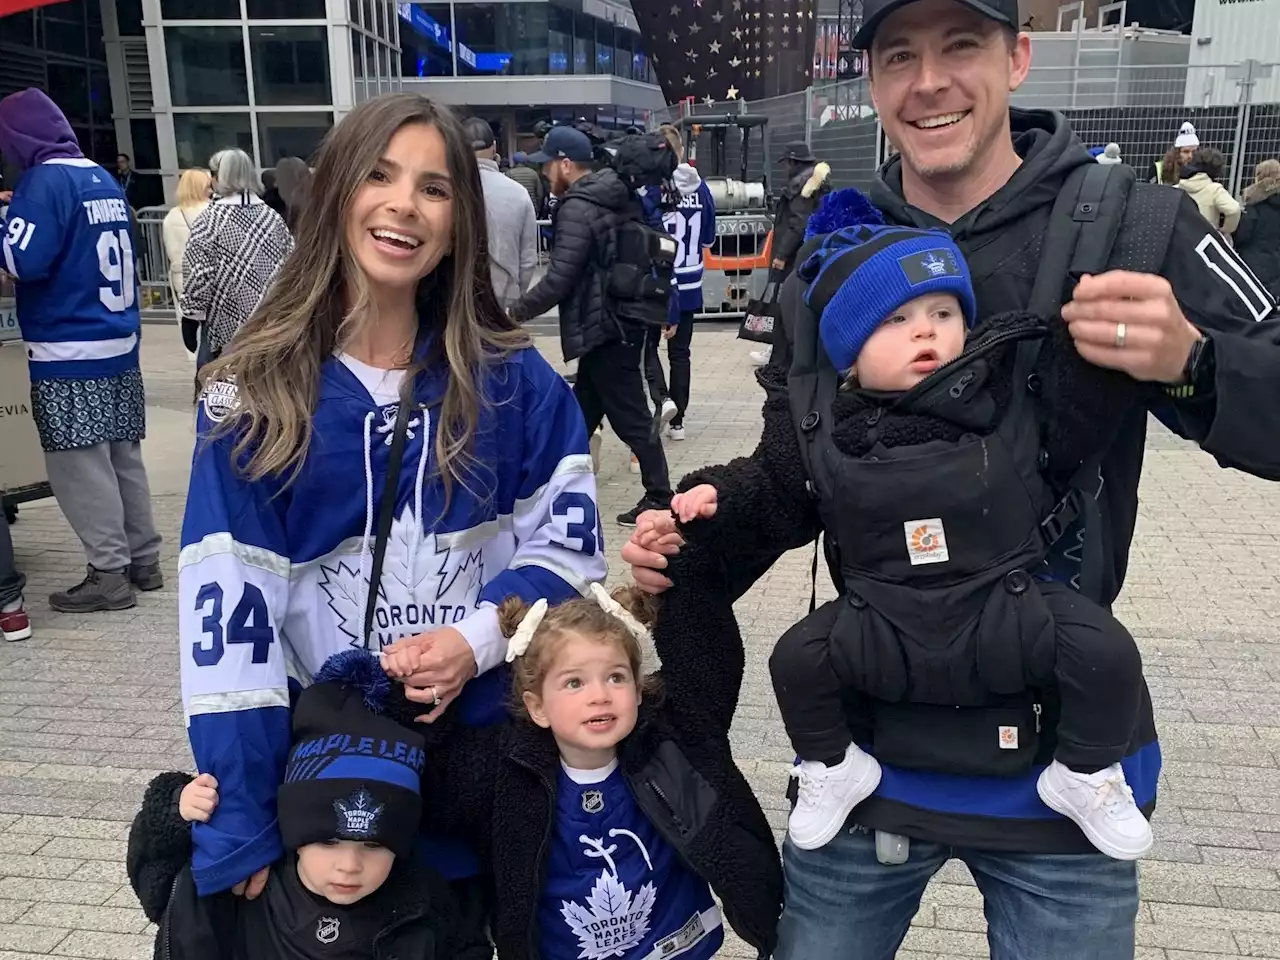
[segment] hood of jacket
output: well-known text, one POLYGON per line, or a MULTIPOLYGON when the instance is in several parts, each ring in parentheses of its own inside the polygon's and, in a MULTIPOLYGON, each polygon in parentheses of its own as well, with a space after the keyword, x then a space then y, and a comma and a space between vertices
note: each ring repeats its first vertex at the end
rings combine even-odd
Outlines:
MULTIPOLYGON (((1069 126, 1064 116, 1057 111, 1010 109, 1013 144, 1023 162, 1006 184, 951 225, 953 234, 988 234, 996 232, 1042 206, 1052 206, 1067 175, 1078 166, 1097 162, 1069 126)), ((896 155, 885 164, 872 188, 871 198, 891 222, 936 226, 937 220, 912 207, 902 197, 902 158, 896 155)))
POLYGON ((1205 193, 1214 192, 1214 188, 1218 186, 1217 182, 1204 172, 1189 167, 1183 169, 1183 176, 1178 183, 1179 188, 1193 196, 1205 193))
POLYGON ((797 163, 790 166, 791 174, 783 187, 782 194, 785 199, 791 199, 798 196, 812 174, 817 161, 802 163, 797 163))
POLYGON ((673 182, 679 192, 682 196, 690 196, 696 193, 702 182, 700 175, 694 167, 687 163, 680 163, 673 173, 673 182))
POLYGON ((0 152, 22 172, 49 159, 64 158, 79 158, 83 155, 73 130, 62 112, 52 100, 40 90, 28 88, 0 100, 0 152))
POLYGON ((561 204, 573 198, 583 199, 611 210, 622 210, 632 199, 631 193, 616 172, 608 167, 592 172, 581 178, 566 191, 560 200, 561 204))

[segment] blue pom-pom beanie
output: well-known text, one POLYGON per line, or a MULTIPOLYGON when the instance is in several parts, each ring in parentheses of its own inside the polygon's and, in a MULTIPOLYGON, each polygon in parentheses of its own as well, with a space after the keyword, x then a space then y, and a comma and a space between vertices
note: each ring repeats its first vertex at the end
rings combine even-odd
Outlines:
POLYGON ((949 293, 958 298, 967 327, 973 327, 978 310, 968 265, 951 236, 945 231, 870 224, 862 224, 833 232, 802 266, 801 275, 811 280, 804 297, 808 306, 820 313, 819 334, 830 361, 841 372, 851 369, 866 340, 893 312, 911 300, 930 294, 949 293))

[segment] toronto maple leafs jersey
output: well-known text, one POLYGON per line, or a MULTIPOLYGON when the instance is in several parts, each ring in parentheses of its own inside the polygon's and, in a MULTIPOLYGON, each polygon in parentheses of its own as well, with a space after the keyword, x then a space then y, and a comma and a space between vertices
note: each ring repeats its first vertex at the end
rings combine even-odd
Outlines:
POLYGON ((698 178, 696 188, 686 194, 681 184, 681 195, 676 210, 665 212, 663 219, 666 229, 677 241, 677 253, 674 269, 674 276, 678 308, 680 312, 700 311, 703 306, 702 282, 704 249, 714 242, 716 235, 716 212, 713 198, 705 182, 698 178))
POLYGON ((539 911, 541 957, 590 960, 680 957, 695 960, 713 957, 723 942, 723 921, 707 882, 687 868, 638 807, 616 762, 606 772, 561 770, 557 788, 557 808, 539 911))
POLYGON ((31 380, 117 376, 138 366, 139 321, 137 276, 130 212, 117 179, 87 158, 54 158, 32 167, 23 175, 6 212, 0 249, 0 267, 17 278, 16 293, 17 317, 28 352, 31 380))
MULTIPOLYGON (((179 565, 179 617, 182 693, 189 737, 199 770, 219 779, 220 804, 209 824, 195 824, 193 874, 202 894, 218 892, 281 856, 282 849, 275 821, 275 799, 290 741, 290 683, 303 686, 331 654, 367 644, 362 634, 376 518, 386 479, 397 406, 378 406, 352 371, 335 358, 323 363, 309 454, 291 485, 272 479, 249 483, 233 466, 233 435, 209 436, 236 404, 235 384, 211 383, 202 396, 179 565)), ((581 411, 567 385, 531 347, 493 365, 481 385, 487 400, 474 438, 476 461, 466 487, 455 484, 447 507, 434 453, 436 399, 444 393, 444 375, 420 374, 413 387, 416 406, 410 418, 369 645, 375 648, 446 625, 456 628, 472 646, 480 675, 466 686, 455 707, 463 722, 487 723, 503 718, 505 641, 498 627, 496 605, 509 596, 558 602, 577 595, 606 573, 594 478, 581 411)))

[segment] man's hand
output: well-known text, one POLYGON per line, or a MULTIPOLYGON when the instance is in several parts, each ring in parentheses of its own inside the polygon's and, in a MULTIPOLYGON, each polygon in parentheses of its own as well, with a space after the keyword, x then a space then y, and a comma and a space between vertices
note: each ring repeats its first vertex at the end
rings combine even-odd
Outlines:
POLYGON ((708 519, 714 516, 718 505, 718 495, 716 489, 711 484, 700 484, 683 493, 677 494, 671 500, 671 510, 679 517, 680 523, 688 523, 696 519, 708 519))
POLYGON ((0 203, 7 204, 11 203, 13 195, 13 191, 0 191, 0 203))
POLYGON ((183 820, 189 822, 197 821, 204 823, 208 822, 218 803, 217 782, 211 774, 200 774, 182 789, 179 796, 179 813, 183 820))
POLYGON ((665 327, 662 332, 662 340, 669 340, 674 337, 678 330, 678 326, 674 325, 665 327))
POLYGON ((779 259, 774 259, 771 265, 773 270, 778 271, 783 271, 786 267, 786 261, 779 259))
POLYGON ((671 581, 659 571, 667 567, 666 557, 677 554, 684 541, 676 530, 675 517, 668 511, 652 510, 640 514, 633 535, 624 546, 621 554, 623 561, 631 565, 633 578, 638 586, 647 593, 657 595, 672 587, 671 581))
POLYGON ((1173 384, 1180 381, 1192 347, 1201 337, 1200 331, 1189 322, 1175 299, 1169 282, 1160 276, 1122 271, 1110 271, 1100 275, 1082 277, 1070 302, 1063 306, 1062 313, 1081 356, 1094 365, 1124 372, 1139 381, 1173 384))
POLYGON ((262 893, 266 885, 270 870, 269 866, 259 870, 246 880, 238 883, 232 887, 232 893, 237 896, 243 896, 249 900, 254 900, 262 893))
POLYGON ((477 675, 477 666, 473 651, 461 633, 452 627, 447 627, 404 639, 383 650, 382 662, 386 673, 404 682, 406 699, 431 706, 429 712, 415 719, 429 723, 434 722, 460 693, 464 684, 477 675))

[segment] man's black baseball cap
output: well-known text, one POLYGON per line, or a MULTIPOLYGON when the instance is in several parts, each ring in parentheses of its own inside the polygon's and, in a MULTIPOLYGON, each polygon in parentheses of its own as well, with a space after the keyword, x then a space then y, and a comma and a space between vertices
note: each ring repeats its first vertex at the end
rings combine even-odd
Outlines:
MULTIPOLYGON (((853 48, 863 50, 870 50, 877 28, 890 13, 916 0, 863 0, 863 23, 853 40, 853 48)), ((973 10, 992 20, 1008 26, 1016 30, 1019 16, 1017 0, 956 0, 954 1, 973 10)))

